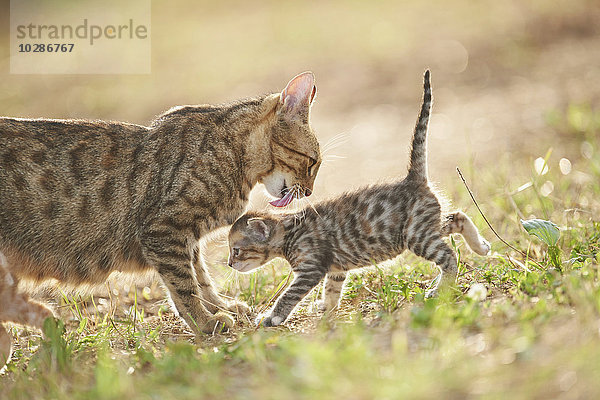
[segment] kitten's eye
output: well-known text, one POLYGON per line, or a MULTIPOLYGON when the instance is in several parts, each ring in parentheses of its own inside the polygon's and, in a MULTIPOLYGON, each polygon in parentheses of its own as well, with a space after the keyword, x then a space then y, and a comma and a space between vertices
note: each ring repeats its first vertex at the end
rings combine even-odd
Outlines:
POLYGON ((311 158, 310 159, 308 169, 308 171, 307 172, 309 177, 311 177, 313 173, 313 167, 316 165, 317 161, 311 158))
POLYGON ((240 252, 240 249, 238 248, 232 248, 232 255, 235 257, 239 256, 240 252))

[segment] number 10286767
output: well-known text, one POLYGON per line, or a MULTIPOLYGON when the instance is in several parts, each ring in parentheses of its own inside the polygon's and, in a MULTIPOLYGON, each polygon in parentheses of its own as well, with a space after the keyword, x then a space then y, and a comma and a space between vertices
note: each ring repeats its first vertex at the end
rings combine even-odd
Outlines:
POLYGON ((74 47, 74 43, 66 43, 42 44, 36 43, 32 44, 27 43, 23 44, 18 44, 20 54, 21 53, 68 53, 72 52, 74 47))

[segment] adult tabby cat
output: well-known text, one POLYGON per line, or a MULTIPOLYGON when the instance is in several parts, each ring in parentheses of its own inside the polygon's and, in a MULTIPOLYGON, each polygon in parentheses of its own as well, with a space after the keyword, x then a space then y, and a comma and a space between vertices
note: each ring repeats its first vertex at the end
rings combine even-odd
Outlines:
POLYGON ((289 288, 282 294, 271 311, 256 321, 268 327, 282 324, 300 300, 325 277, 323 306, 326 311, 333 309, 338 302, 347 271, 395 257, 407 248, 416 254, 436 263, 442 270, 441 280, 427 295, 433 295, 439 285, 449 285, 456 280, 457 262, 453 251, 441 238, 452 233, 461 233, 472 250, 483 255, 488 253, 490 246, 480 235, 471 220, 461 212, 455 212, 442 217, 440 203, 428 184, 426 154, 426 138, 432 98, 428 70, 424 77, 424 95, 421 111, 414 131, 409 171, 405 179, 394 183, 373 185, 315 205, 297 213, 276 214, 251 212, 244 215, 235 222, 229 234, 230 252, 229 265, 238 271, 247 272, 260 266, 275 257, 285 257, 291 265, 295 278, 289 288))
MULTIPOLYGON (((290 187, 297 198, 310 194, 321 160, 319 145, 309 123, 309 111, 316 92, 313 73, 307 72, 294 77, 282 92, 223 106, 178 106, 161 115, 148 127, 119 122, 0 118, 0 251, 5 254, 12 277, 37 282, 52 279, 69 286, 103 283, 114 270, 138 274, 150 270, 158 272, 179 314, 195 332, 211 332, 233 323, 233 319, 219 310, 248 310, 245 304, 225 301, 216 291, 203 263, 198 244, 200 239, 211 230, 231 223, 244 211, 251 188, 260 181, 277 200, 271 202, 276 206, 286 206, 292 199, 290 187)), ((0 303, 0 308, 11 307, 0 303)))

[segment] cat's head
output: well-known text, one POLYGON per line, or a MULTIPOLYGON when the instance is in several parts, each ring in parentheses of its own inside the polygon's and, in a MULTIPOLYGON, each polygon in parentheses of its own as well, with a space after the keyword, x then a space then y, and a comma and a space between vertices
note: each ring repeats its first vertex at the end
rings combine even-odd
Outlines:
POLYGON ((268 132, 270 136, 271 160, 271 169, 258 179, 264 184, 269 194, 278 199, 270 203, 277 207, 285 207, 295 198, 297 199, 311 194, 316 176, 322 161, 319 143, 310 125, 310 109, 316 93, 315 79, 312 72, 305 72, 293 78, 287 85, 280 94, 269 96, 266 101, 271 103, 270 117, 271 122, 268 132))
POLYGON ((263 265, 272 259, 281 255, 281 245, 283 237, 283 229, 278 223, 277 217, 273 215, 262 213, 261 214, 250 212, 238 218, 231 228, 228 236, 229 246, 229 254, 228 265, 240 272, 249 272, 263 265))

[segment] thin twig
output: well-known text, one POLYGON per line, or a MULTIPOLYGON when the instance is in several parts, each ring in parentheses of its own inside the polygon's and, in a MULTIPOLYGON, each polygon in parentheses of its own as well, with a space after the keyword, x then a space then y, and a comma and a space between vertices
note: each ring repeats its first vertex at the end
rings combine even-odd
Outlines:
MULTIPOLYGON (((507 246, 512 249, 516 251, 525 257, 529 258, 529 255, 521 250, 513 246, 501 237, 497 232, 492 226, 479 206, 472 192, 467 184, 465 179, 462 174, 459 168, 457 166, 456 170, 474 203, 476 207, 485 221, 488 226, 499 240, 507 246)), ((543 268, 537 261, 529 259, 539 266, 543 268)))

